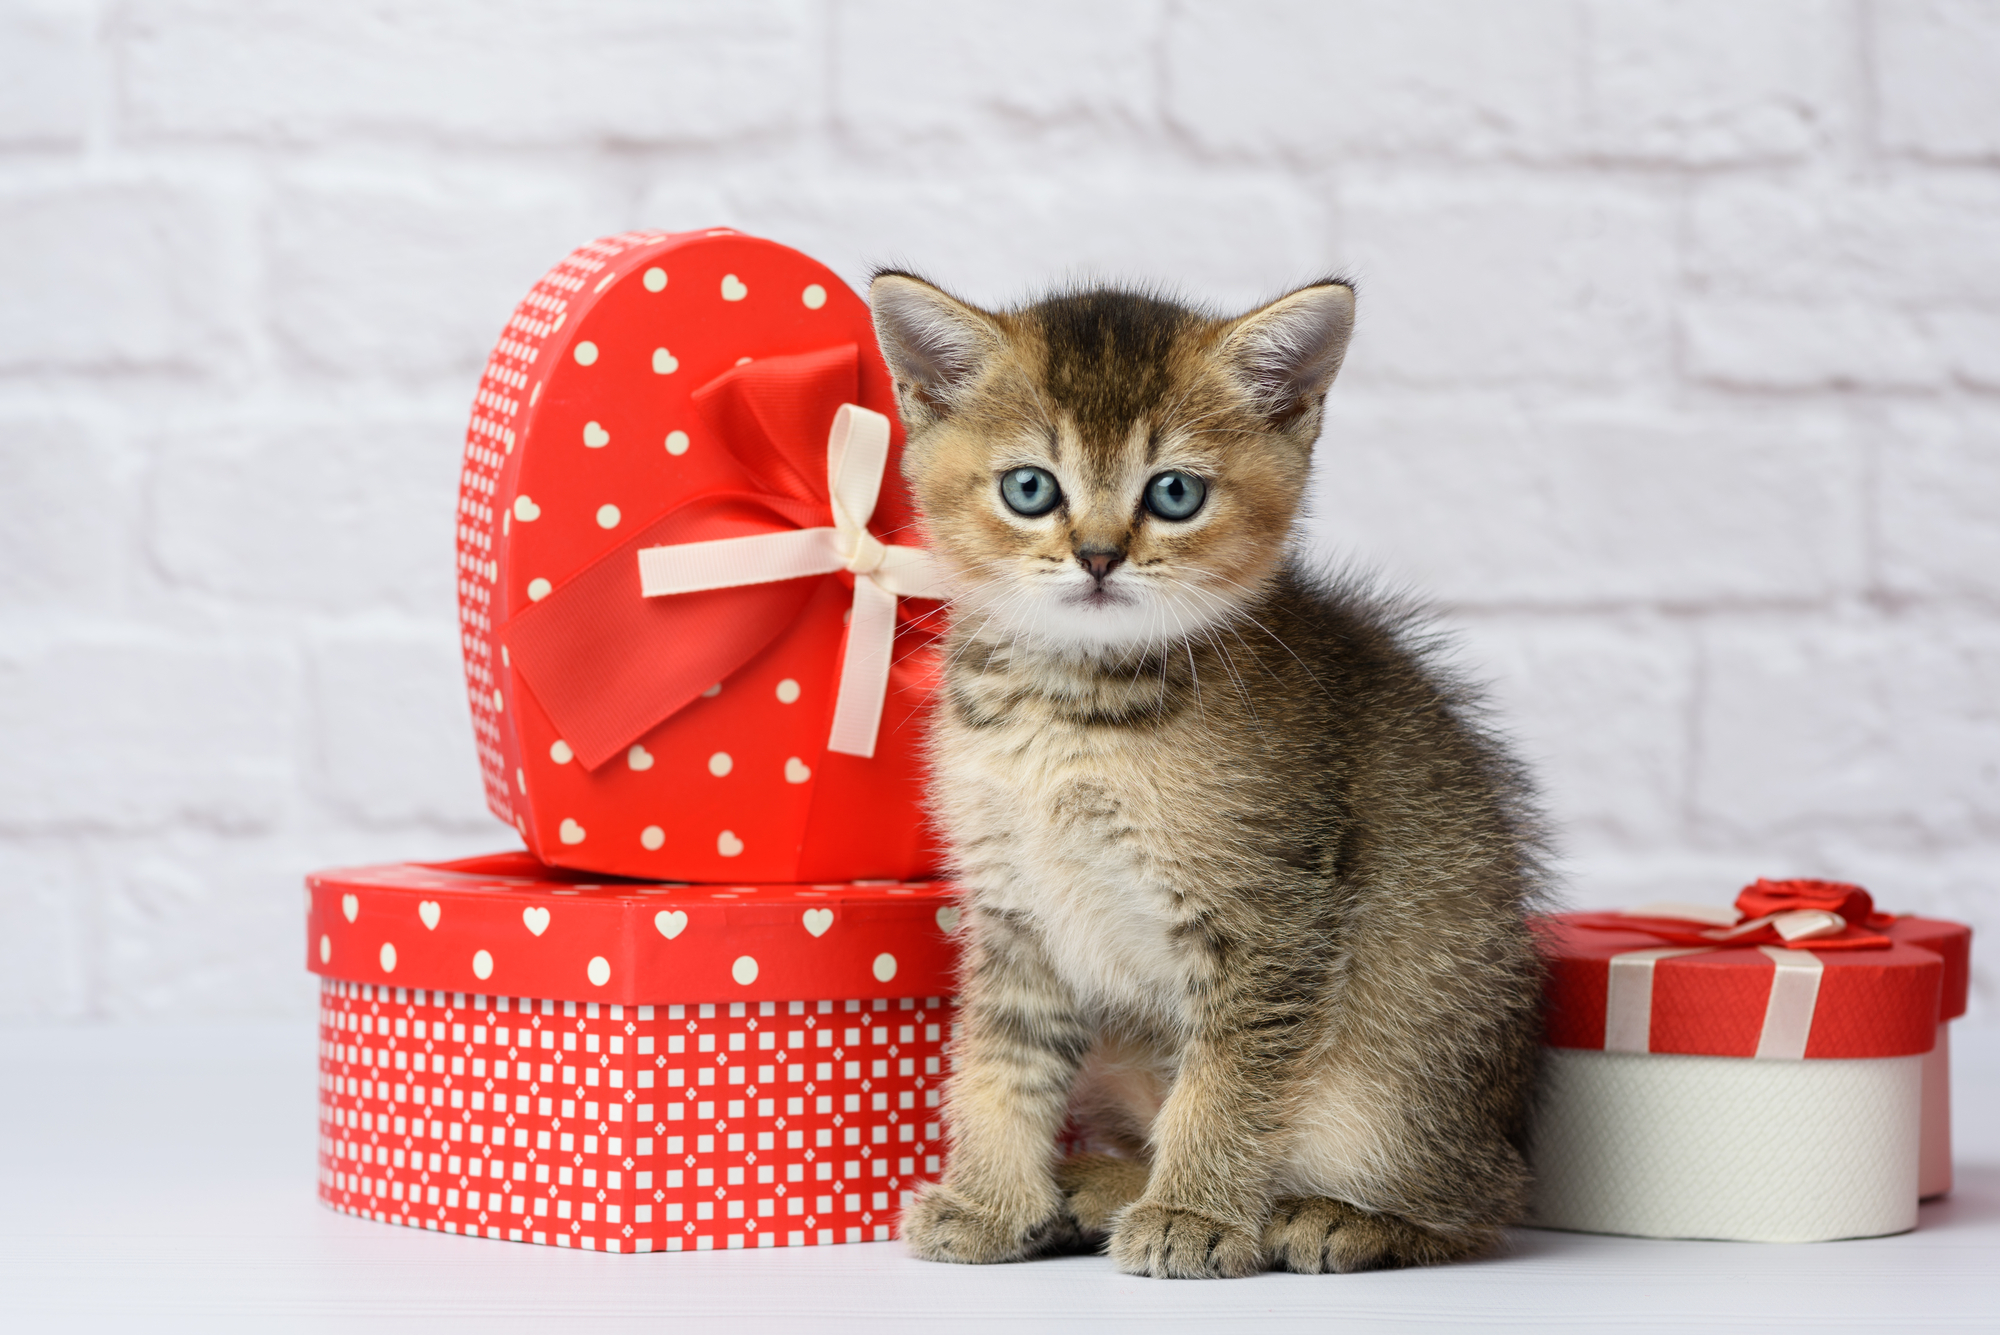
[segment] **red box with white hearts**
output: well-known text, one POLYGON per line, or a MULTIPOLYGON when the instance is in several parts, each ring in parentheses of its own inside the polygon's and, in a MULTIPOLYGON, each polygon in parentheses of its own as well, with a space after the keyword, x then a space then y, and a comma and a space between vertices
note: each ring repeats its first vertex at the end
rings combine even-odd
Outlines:
POLYGON ((309 877, 308 966, 321 975, 319 1196, 331 1207, 368 1218, 466 1235, 624 1253, 888 1240, 915 1185, 938 1177, 943 1153, 938 1110, 952 1027, 955 908, 941 883, 706 887, 601 881, 506 854, 447 863, 403 864, 323 872, 309 877))
POLYGON ((547 863, 646 879, 766 883, 919 877, 936 868, 936 845, 921 810, 920 740, 937 673, 929 561, 910 535, 915 516, 900 474, 901 430, 865 303, 821 263, 772 242, 720 228, 697 233, 631 233, 586 244, 549 271, 516 309, 485 367, 467 435, 458 509, 458 588, 468 692, 490 807, 547 863), (699 573, 658 588, 641 579, 646 553, 692 558, 699 573))

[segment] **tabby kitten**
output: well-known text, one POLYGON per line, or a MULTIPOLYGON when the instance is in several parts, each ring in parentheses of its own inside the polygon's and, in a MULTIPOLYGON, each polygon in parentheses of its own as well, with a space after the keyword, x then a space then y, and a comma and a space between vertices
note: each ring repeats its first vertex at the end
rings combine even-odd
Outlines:
POLYGON ((1218 319, 1151 296, 1107 289, 1069 292, 1005 314, 979 310, 906 273, 883 271, 870 288, 874 318, 909 434, 905 460, 931 546, 957 580, 934 744, 934 800, 967 908, 962 1020, 944 1106, 951 1151, 944 1181, 920 1193, 902 1221, 911 1248, 933 1261, 1000 1262, 1102 1241, 1122 1271, 1164 1277, 1242 1276, 1268 1266, 1313 1273, 1439 1262, 1487 1250, 1524 1206, 1523 1119, 1537 1052, 1540 973, 1523 914, 1539 887, 1537 829, 1520 771, 1474 720, 1469 695, 1433 664, 1398 609, 1306 573, 1287 555, 1323 407, 1353 326, 1353 291, 1339 281, 1314 284, 1237 319, 1218 319), (1058 1161, 1057 1142, 1069 1118, 1102 1150, 1058 1161))

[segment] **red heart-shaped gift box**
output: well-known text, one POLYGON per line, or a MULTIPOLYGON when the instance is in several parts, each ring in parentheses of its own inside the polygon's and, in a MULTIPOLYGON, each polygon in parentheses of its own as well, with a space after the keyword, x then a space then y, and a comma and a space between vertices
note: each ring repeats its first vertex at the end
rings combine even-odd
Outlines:
POLYGON ((548 864, 656 880, 797 882, 916 878, 935 868, 936 846, 921 811, 921 731, 936 677, 936 603, 903 595, 882 553, 916 562, 890 378, 875 347, 867 305, 822 264, 773 242, 723 230, 618 235, 581 247, 549 272, 518 307, 486 365, 468 433, 458 518, 460 608, 468 688, 490 807, 548 864), (798 576, 735 577, 732 539, 844 549, 798 576), (641 578, 641 552, 717 553, 722 577, 662 596, 641 578), (850 426, 863 490, 835 484, 850 426), (838 698, 850 743, 830 751, 838 698))

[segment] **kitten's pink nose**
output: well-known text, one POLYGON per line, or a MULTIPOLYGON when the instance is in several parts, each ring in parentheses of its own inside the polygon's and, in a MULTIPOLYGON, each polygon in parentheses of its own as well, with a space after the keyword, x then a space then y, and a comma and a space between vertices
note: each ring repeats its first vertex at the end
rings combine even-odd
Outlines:
POLYGON ((1076 551, 1076 559, 1091 575, 1100 584, 1106 579, 1111 571, 1124 560, 1124 552, 1114 548, 1083 548, 1076 551))

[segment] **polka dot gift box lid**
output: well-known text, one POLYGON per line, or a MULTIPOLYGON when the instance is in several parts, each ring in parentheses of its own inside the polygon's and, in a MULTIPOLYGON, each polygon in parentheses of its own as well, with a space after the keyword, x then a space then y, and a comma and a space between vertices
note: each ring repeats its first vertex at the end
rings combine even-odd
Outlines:
POLYGON ((628 1254, 890 1240, 914 1192, 943 1171, 941 1096, 953 1026, 956 910, 940 883, 695 886, 604 880, 512 853, 439 864, 409 863, 322 872, 308 878, 308 962, 321 975, 318 1194, 327 1205, 362 1218, 471 1236, 628 1254))
POLYGON ((544 866, 524 852, 437 863, 405 863, 318 872, 308 877, 308 968, 324 976, 359 983, 610 1003, 725 1002, 751 998, 863 998, 947 995, 954 990, 956 906, 943 882, 695 885, 593 880, 589 874, 544 866))
POLYGON ((486 366, 469 425, 458 516, 459 591, 467 683, 490 807, 547 863, 620 876, 705 882, 799 882, 923 876, 937 859, 922 813, 918 747, 936 676, 937 576, 912 536, 913 513, 899 473, 901 431, 864 302, 821 263, 770 241, 721 230, 613 236, 579 248, 543 277, 515 311, 486 366))

